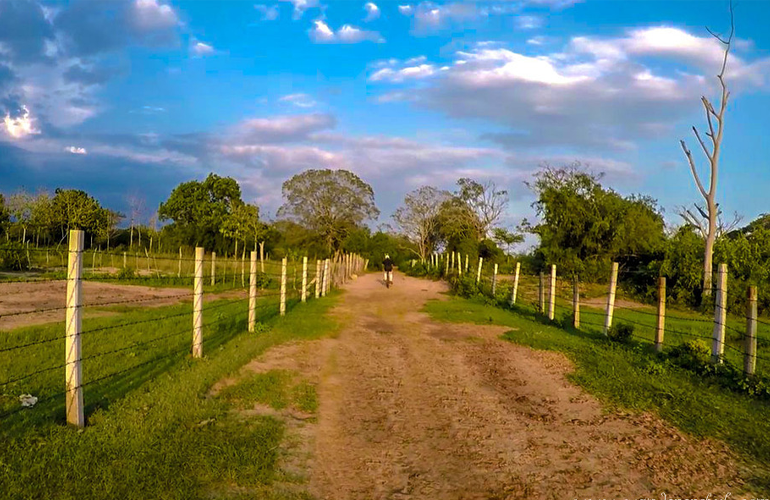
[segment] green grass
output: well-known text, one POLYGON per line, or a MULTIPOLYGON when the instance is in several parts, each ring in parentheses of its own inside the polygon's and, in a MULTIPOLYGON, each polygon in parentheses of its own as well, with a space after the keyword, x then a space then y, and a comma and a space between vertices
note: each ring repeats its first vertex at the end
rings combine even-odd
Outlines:
MULTIPOLYGON (((235 374, 244 364, 273 345, 292 340, 317 338, 334 333, 339 325, 326 314, 335 301, 334 295, 326 299, 299 304, 283 318, 277 317, 277 301, 273 297, 258 316, 264 323, 257 333, 245 333, 244 302, 224 301, 206 304, 203 359, 190 359, 186 351, 191 341, 189 304, 130 312, 118 318, 96 318, 85 321, 84 330, 142 319, 152 319, 179 312, 182 317, 123 328, 83 336, 83 355, 128 346, 179 328, 180 334, 154 344, 84 361, 84 383, 127 369, 123 374, 85 386, 88 426, 80 432, 62 425, 63 401, 58 397, 0 420, 0 497, 5 498, 62 498, 189 499, 219 497, 234 498, 306 498, 300 493, 279 494, 276 485, 287 479, 277 466, 284 427, 281 421, 270 417, 240 418, 230 400, 209 396, 209 389, 220 379, 235 374), (130 368, 144 362, 142 368, 130 368)), ((0 380, 64 360, 63 340, 35 346, 25 358, 15 351, 0 353, 0 380)), ((3 409, 18 407, 18 395, 27 392, 40 397, 60 392, 63 385, 63 368, 4 388, 3 409)), ((24 339, 37 340, 61 333, 61 324, 2 332, 0 346, 15 345, 24 339)))
POLYGON ((318 402, 315 386, 303 380, 297 381, 294 373, 286 370, 271 370, 264 373, 250 374, 235 384, 227 387, 220 392, 219 396, 235 402, 246 407, 252 406, 254 402, 265 404, 276 410, 282 410, 290 405, 306 413, 313 413, 317 412, 318 402))
POLYGON ((514 329, 503 336, 507 340, 538 349, 564 352, 576 365, 575 371, 568 377, 611 406, 637 411, 650 411, 658 414, 681 429, 696 436, 717 438, 726 442, 749 462, 756 473, 751 482, 766 490, 770 487, 770 473, 763 464, 770 462, 770 403, 727 390, 718 384, 698 376, 667 361, 666 357, 652 352, 648 346, 639 344, 623 345, 606 340, 603 335, 589 331, 565 330, 537 321, 528 310, 512 312, 471 300, 452 297, 446 301, 431 301, 424 307, 434 320, 449 322, 504 325, 514 329))

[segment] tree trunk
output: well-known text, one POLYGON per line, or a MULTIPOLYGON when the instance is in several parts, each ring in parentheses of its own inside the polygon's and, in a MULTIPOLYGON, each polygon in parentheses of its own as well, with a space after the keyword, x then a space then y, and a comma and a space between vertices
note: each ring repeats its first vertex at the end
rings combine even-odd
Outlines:
POLYGON ((705 244, 704 263, 703 297, 710 297, 712 294, 712 280, 713 258, 713 251, 716 237, 717 225, 717 208, 714 202, 708 204, 709 220, 709 230, 707 235, 705 244))

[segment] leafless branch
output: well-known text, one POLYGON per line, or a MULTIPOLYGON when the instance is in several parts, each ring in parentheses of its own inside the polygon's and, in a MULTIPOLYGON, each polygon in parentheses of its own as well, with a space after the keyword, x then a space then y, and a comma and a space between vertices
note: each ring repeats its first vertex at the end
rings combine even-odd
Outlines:
POLYGON ((691 152, 688 148, 684 140, 681 140, 680 143, 683 150, 688 160, 689 165, 697 186, 703 197, 707 199, 708 194, 705 190, 696 169, 694 161, 691 152))

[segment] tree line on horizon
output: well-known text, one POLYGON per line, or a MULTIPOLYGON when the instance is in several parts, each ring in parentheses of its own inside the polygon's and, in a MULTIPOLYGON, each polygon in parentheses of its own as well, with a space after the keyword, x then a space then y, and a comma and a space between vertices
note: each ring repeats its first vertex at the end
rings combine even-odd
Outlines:
MULTIPOLYGON (((23 243, 55 247, 65 241, 68 229, 85 229, 89 248, 167 250, 202 246, 221 255, 239 255, 262 244, 276 258, 301 252, 321 257, 341 252, 356 252, 378 264, 387 252, 402 266, 413 260, 424 263, 433 252, 458 252, 475 261, 479 256, 508 270, 514 256, 528 272, 537 273, 556 263, 561 276, 575 276, 587 282, 605 282, 612 262, 620 262, 622 284, 642 298, 652 299, 657 289, 657 276, 667 276, 669 300, 682 305, 699 306, 704 301, 703 266, 705 234, 686 217, 680 227, 668 228, 656 199, 641 195, 623 196, 602 185, 602 177, 576 163, 560 167, 542 166, 526 185, 535 196, 536 221, 524 220, 515 230, 502 223, 509 204, 509 193, 491 181, 481 182, 468 178, 458 179, 454 192, 424 185, 409 193, 392 216, 393 226, 373 231, 369 225, 379 217, 372 187, 349 170, 306 170, 283 182, 283 202, 274 221, 262 220, 258 205, 245 202, 237 180, 211 173, 205 179, 180 183, 159 206, 154 220, 161 226, 139 225, 138 200, 131 200, 129 217, 110 209, 84 191, 58 188, 52 195, 42 191, 33 196, 23 191, 0 197, 0 236, 6 251, 23 243), (513 250, 526 234, 536 235, 538 243, 526 253, 516 255, 513 250), (125 220, 129 227, 117 228, 125 220)), ((748 284, 760 285, 760 308, 770 310, 770 216, 764 215, 741 228, 723 227, 714 244, 715 261, 728 263, 731 281, 730 301, 741 304, 748 284)))

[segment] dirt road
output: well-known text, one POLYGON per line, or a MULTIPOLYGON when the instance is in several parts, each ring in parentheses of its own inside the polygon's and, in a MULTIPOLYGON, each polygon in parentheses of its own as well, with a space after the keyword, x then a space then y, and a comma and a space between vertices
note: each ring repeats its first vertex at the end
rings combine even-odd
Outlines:
POLYGON ((311 495, 323 500, 394 499, 546 499, 652 497, 699 497, 736 491, 741 487, 732 455, 722 444, 688 438, 652 415, 625 415, 604 412, 599 402, 564 378, 573 366, 561 354, 541 352, 498 339, 506 328, 435 323, 419 310, 428 299, 442 298, 443 284, 397 276, 394 288, 385 290, 378 275, 368 275, 350 284, 335 312, 346 325, 338 338, 286 345, 272 350, 249 367, 256 371, 278 368, 293 368, 317 383, 320 406, 317 424, 303 424, 300 435, 311 495))

